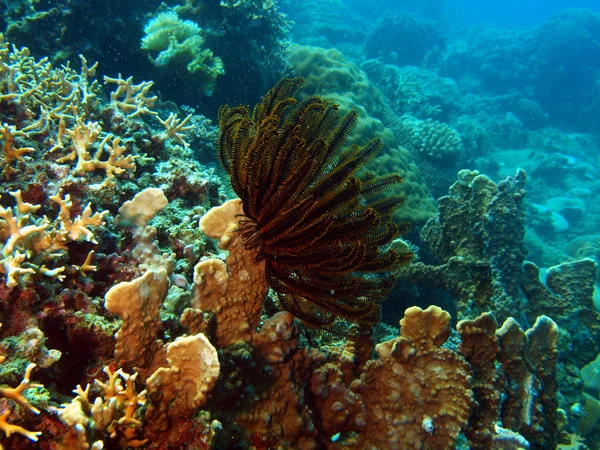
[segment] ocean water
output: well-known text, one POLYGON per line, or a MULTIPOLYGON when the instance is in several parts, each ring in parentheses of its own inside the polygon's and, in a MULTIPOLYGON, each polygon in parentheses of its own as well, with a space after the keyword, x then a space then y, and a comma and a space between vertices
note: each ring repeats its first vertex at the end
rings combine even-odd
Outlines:
MULTIPOLYGON (((0 415, 28 430, 11 430, 0 416, 0 449, 45 448, 276 449, 283 448, 465 448, 600 449, 600 298, 597 265, 600 255, 600 5, 598 0, 491 2, 464 0, 183 0, 123 2, 112 0, 0 0, 0 248, 0 385, 0 415), (245 250, 260 253, 242 261, 262 272, 245 271, 198 223, 211 208, 264 187, 239 188, 234 180, 269 180, 283 151, 267 139, 251 149, 264 155, 233 170, 226 165, 243 152, 230 143, 261 130, 252 108, 281 78, 303 76, 298 102, 315 95, 339 104, 340 117, 354 109, 357 124, 345 134, 348 144, 364 145, 374 137, 383 143, 379 153, 353 174, 367 187, 372 177, 398 173, 405 181, 373 196, 361 192, 351 208, 378 210, 377 224, 358 237, 347 224, 335 239, 340 248, 361 248, 371 259, 396 250, 414 254, 411 263, 399 269, 369 261, 351 266, 347 252, 334 257, 325 232, 296 225, 311 216, 297 199, 280 211, 290 248, 275 257, 261 234, 245 233, 245 250), (175 340, 201 335, 204 360, 177 378, 175 340), (450 312, 416 322, 406 319, 404 341, 398 340, 398 325, 407 308, 433 305, 450 312), (243 123, 228 142, 224 106, 249 105, 243 123), (118 295, 126 306, 111 306, 109 291, 162 270, 154 282, 118 295), (385 297, 377 327, 353 308, 385 297), (406 199, 396 212, 376 205, 387 194, 406 199), (399 224, 407 232, 390 240, 379 223, 399 224), (477 350, 469 354, 467 328, 479 330, 477 350), (436 331, 479 316, 482 321, 455 331, 436 331), (387 276, 397 280, 393 289, 373 288, 387 276), (26 401, 5 389, 23 383, 26 401), (280 264, 291 255, 302 262, 284 271, 280 264), (456 407, 448 416, 440 413, 442 402, 445 398, 456 407), (356 298, 343 297, 346 287, 358 281, 356 298), (422 362, 435 353, 440 370, 422 362), (117 384, 118 395, 103 385, 107 377, 117 384), (362 326, 364 340, 357 340, 353 321, 362 326), (449 388, 440 373, 455 375, 449 388), (21 380, 29 373, 40 388, 21 380), (436 342, 425 353, 419 342, 436 342), (307 237, 289 237, 300 228, 307 237), (224 280, 235 280, 238 291, 224 280)), ((324 177, 346 158, 337 154, 313 172, 324 177)), ((287 109, 274 129, 281 132, 294 115, 287 109)), ((333 206, 327 213, 358 228, 349 218, 333 206)), ((332 135, 308 130, 302 139, 318 134, 328 146, 332 135)), ((347 185, 315 190, 327 198, 347 185)), ((333 128, 339 119, 325 119, 314 128, 333 128)), ((244 209, 252 227, 261 222, 244 209)))

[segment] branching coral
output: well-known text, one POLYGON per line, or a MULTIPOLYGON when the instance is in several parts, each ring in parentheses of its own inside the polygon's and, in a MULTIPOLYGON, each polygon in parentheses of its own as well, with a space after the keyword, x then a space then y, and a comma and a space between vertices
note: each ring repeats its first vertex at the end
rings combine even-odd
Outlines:
POLYGON ((97 149, 93 156, 89 153, 88 147, 92 146, 102 131, 100 125, 96 122, 90 122, 84 123, 79 119, 73 129, 66 130, 72 142, 69 154, 56 160, 59 163, 76 160, 77 164, 73 170, 73 174, 80 174, 97 170, 104 170, 106 174, 106 179, 109 180, 120 174, 128 170, 133 172, 137 169, 134 162, 137 156, 131 155, 123 156, 127 149, 126 146, 121 145, 121 138, 107 134, 104 138, 98 145, 97 149), (104 160, 100 159, 106 150, 109 156, 104 160), (112 144, 108 144, 112 138, 112 144))
POLYGON ((256 260, 265 260, 267 280, 277 293, 281 306, 309 325, 337 331, 340 319, 372 325, 379 320, 379 302, 386 297, 393 284, 393 278, 389 273, 410 259, 412 255, 385 248, 407 225, 398 226, 391 221, 391 215, 404 202, 401 197, 380 198, 385 189, 402 181, 397 174, 379 178, 357 174, 360 168, 376 154, 381 144, 376 138, 364 146, 354 145, 342 151, 345 140, 357 120, 357 114, 353 111, 339 119, 336 105, 315 96, 298 103, 293 96, 302 83, 301 78, 281 80, 250 113, 246 107, 222 107, 219 113, 220 134, 218 144, 218 156, 230 176, 233 188, 242 200, 244 214, 238 222, 245 247, 256 250, 256 260))
POLYGON ((82 68, 80 73, 75 72, 68 64, 60 68, 54 68, 47 58, 37 60, 31 56, 27 48, 18 49, 12 45, 11 49, 0 34, 0 103, 6 104, 10 102, 25 114, 25 109, 40 111, 40 119, 36 126, 30 125, 28 131, 40 133, 47 130, 49 125, 48 121, 52 122, 64 115, 71 117, 82 117, 90 113, 97 104, 99 95, 99 87, 97 81, 89 79, 95 75, 97 64, 88 67, 86 59, 81 55, 82 68))
MULTIPOLYGON (((32 363, 27 366, 22 382, 15 388, 0 388, 0 397, 8 398, 16 404, 28 409, 35 414, 39 414, 41 411, 32 405, 23 394, 24 391, 31 388, 43 386, 36 383, 31 383, 31 374, 36 365, 32 363)), ((37 442, 38 438, 42 433, 38 431, 36 432, 29 431, 20 426, 9 423, 6 420, 12 411, 8 408, 0 417, 0 428, 6 435, 8 437, 13 433, 17 433, 26 437, 32 441, 37 442)), ((0 361, 4 359, 3 356, 0 361)))
POLYGON ((92 213, 91 204, 87 205, 82 214, 72 219, 70 209, 72 205, 68 194, 63 199, 58 195, 49 198, 59 204, 60 211, 56 220, 51 222, 47 217, 37 218, 33 215, 41 206, 28 203, 22 200, 21 191, 9 192, 16 199, 16 204, 12 209, 0 207, 0 240, 5 241, 1 248, 0 273, 6 274, 6 286, 11 287, 25 284, 27 274, 39 274, 62 280, 64 276, 65 266, 50 268, 46 266, 60 257, 68 250, 67 244, 78 240, 82 237, 87 241, 95 243, 94 235, 88 226, 98 226, 104 224, 103 217, 108 211, 92 213))
MULTIPOLYGON (((59 164, 77 161, 72 174, 81 175, 103 169, 107 181, 127 171, 134 172, 136 156, 126 153, 132 146, 123 144, 121 137, 105 132, 97 121, 90 120, 90 116, 97 114, 100 101, 101 88, 94 78, 97 64, 90 66, 84 57, 80 56, 82 68, 78 74, 68 64, 57 69, 45 58, 37 60, 31 56, 27 48, 19 49, 4 44, 0 38, 0 121, 7 121, 0 126, 0 139, 6 162, 10 163, 41 159, 51 155, 59 164), (61 156, 60 152, 66 148, 68 154, 61 156)), ((156 97, 152 97, 147 93, 153 83, 132 84, 131 78, 126 80, 105 77, 105 83, 118 83, 118 89, 110 95, 112 104, 132 117, 145 113, 150 113, 156 97)))
POLYGON ((93 382, 103 392, 92 401, 90 397, 91 386, 88 384, 84 389, 79 385, 72 391, 77 395, 71 402, 53 410, 64 424, 73 427, 58 445, 58 449, 103 449, 103 439, 109 436, 114 439, 119 439, 122 448, 138 448, 144 446, 148 440, 140 437, 142 426, 140 418, 140 408, 146 403, 146 391, 137 392, 134 387, 138 373, 131 375, 120 369, 114 370, 108 365, 102 370, 108 377, 107 384, 97 379, 93 382), (88 440, 93 440, 94 444, 90 446, 88 440))
POLYGON ((135 117, 144 114, 157 114, 151 110, 158 97, 154 95, 149 95, 149 89, 153 86, 153 82, 142 82, 138 84, 133 84, 133 76, 123 80, 120 75, 116 78, 104 76, 104 84, 117 84, 117 89, 110 94, 111 102, 119 109, 131 117, 135 117))

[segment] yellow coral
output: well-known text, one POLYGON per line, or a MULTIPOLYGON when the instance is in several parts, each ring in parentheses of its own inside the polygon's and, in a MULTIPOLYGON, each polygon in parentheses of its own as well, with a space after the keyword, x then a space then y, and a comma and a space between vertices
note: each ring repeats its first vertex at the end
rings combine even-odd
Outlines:
MULTIPOLYGON (((64 404, 59 408, 52 408, 61 421, 72 428, 58 448, 70 449, 75 448, 82 449, 90 449, 87 433, 96 437, 99 432, 105 432, 111 439, 119 438, 123 448, 138 448, 146 444, 148 440, 137 438, 142 430, 142 424, 139 419, 140 409, 146 402, 146 390, 136 393, 134 386, 138 373, 130 375, 120 369, 113 372, 108 366, 102 370, 108 377, 107 384, 97 379, 93 381, 102 390, 102 394, 96 397, 93 402, 89 399, 90 389, 89 383, 84 390, 79 384, 73 391, 77 395, 70 403, 64 404)), ((102 440, 97 440, 91 448, 103 448, 102 440)))
POLYGON ((153 86, 154 82, 142 82, 138 84, 133 84, 133 76, 123 80, 120 75, 116 78, 104 76, 104 84, 109 84, 113 83, 117 84, 117 89, 110 94, 111 103, 130 117, 136 117, 142 114, 158 114, 151 110, 158 97, 149 95, 149 89, 153 86))
POLYGON ((18 136, 27 136, 23 131, 17 131, 15 127, 4 124, 0 127, 0 134, 4 139, 4 144, 2 148, 7 163, 10 164, 14 160, 23 161, 23 155, 35 151, 35 149, 31 147, 27 147, 15 148, 15 138, 18 136))
POLYGON ((24 283, 24 276, 28 274, 39 274, 54 278, 60 281, 64 279, 65 267, 61 266, 49 268, 45 264, 52 262, 68 250, 66 244, 77 240, 83 237, 86 241, 97 243, 92 232, 88 227, 104 225, 103 217, 109 211, 97 212, 92 215, 91 205, 87 205, 82 214, 72 219, 70 212, 71 202, 68 194, 64 199, 57 195, 49 198, 59 204, 60 211, 56 220, 51 222, 47 217, 37 218, 34 215, 41 206, 23 202, 20 190, 9 194, 15 198, 16 204, 13 208, 0 207, 0 239, 4 242, 1 248, 0 259, 0 273, 6 274, 6 286, 11 287, 24 283))
POLYGON ((113 137, 110 133, 106 135, 98 145, 93 157, 89 152, 88 148, 93 145, 102 131, 100 125, 96 122, 89 121, 85 123, 80 120, 78 120, 73 129, 65 130, 72 140, 71 150, 67 155, 62 157, 57 160, 58 163, 63 163, 69 161, 78 161, 72 173, 77 174, 99 170, 104 170, 106 174, 107 179, 111 179, 127 170, 134 172, 136 169, 135 160, 138 156, 131 155, 123 156, 128 147, 122 146, 120 137, 113 137), (108 158, 104 160, 100 159, 106 150, 108 153, 108 158), (112 138, 112 144, 108 143, 112 138))
MULTIPOLYGON (((30 404, 26 397, 22 393, 28 389, 43 386, 40 384, 30 382, 31 374, 36 365, 37 364, 30 363, 27 367, 23 379, 17 388, 4 387, 0 387, 0 396, 10 399, 14 403, 30 410, 35 414, 39 414, 41 412, 37 408, 30 404)), ((4 431, 8 438, 13 433, 17 433, 26 437, 32 441, 37 442, 38 438, 42 433, 29 431, 22 427, 7 422, 7 419, 11 412, 11 410, 6 410, 0 417, 0 429, 4 431)))

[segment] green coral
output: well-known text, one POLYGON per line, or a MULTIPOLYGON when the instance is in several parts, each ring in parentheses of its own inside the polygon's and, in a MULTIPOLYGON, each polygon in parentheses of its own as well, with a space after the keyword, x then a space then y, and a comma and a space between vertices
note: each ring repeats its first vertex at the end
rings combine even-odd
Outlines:
POLYGON ((166 11, 158 14, 148 22, 144 29, 145 35, 142 39, 141 47, 156 56, 151 57, 152 62, 159 67, 176 66, 185 66, 187 73, 192 75, 201 82, 205 95, 210 96, 214 91, 217 77, 224 74, 223 61, 204 45, 204 38, 201 34, 201 29, 197 23, 189 20, 181 20, 175 11, 166 11))

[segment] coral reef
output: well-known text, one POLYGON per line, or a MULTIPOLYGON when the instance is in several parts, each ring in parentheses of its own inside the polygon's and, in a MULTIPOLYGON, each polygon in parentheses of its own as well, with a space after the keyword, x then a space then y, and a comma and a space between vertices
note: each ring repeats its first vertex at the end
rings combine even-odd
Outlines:
POLYGON ((154 0, 130 6, 124 3, 104 2, 100 8, 94 1, 61 0, 57 2, 32 2, 25 8, 16 8, 7 15, 0 18, 0 31, 18 46, 27 45, 37 57, 48 56, 51 62, 58 64, 76 59, 80 53, 93 60, 103 61, 100 71, 103 76, 118 73, 125 67, 136 79, 151 77, 171 99, 193 106, 199 103, 214 107, 214 114, 219 104, 228 101, 255 101, 261 93, 280 77, 287 64, 285 58, 290 23, 279 9, 277 1, 228 1, 194 0, 164 3, 154 0), (153 38, 149 40, 144 31, 150 24, 151 17, 163 19, 153 22, 153 38), (173 31, 186 29, 189 35, 173 34, 170 42, 166 36, 169 28, 173 31), (143 40, 149 46, 147 50, 131 43, 143 40), (182 24, 196 23, 200 30, 182 24), (214 96, 214 101, 207 101, 206 94, 214 96), (157 30, 161 24, 167 26, 163 31, 157 30), (94 11, 93 20, 89 21, 90 11, 94 11), (170 68, 179 70, 165 70, 167 61, 170 68), (152 58, 148 58, 148 50, 152 51, 152 58))
MULTIPOLYGON (((497 318, 503 321, 513 315, 520 323, 530 323, 542 315, 553 316, 560 327, 560 335, 558 361, 562 384, 560 406, 566 410, 581 400, 581 380, 578 369, 594 359, 600 348, 600 335, 598 331, 600 316, 594 305, 593 292, 597 274, 597 264, 590 259, 567 263, 548 269, 545 280, 541 281, 540 271, 534 263, 525 261, 523 206, 525 175, 523 171, 497 184, 478 172, 461 171, 457 182, 451 187, 449 195, 438 199, 439 216, 430 220, 423 229, 421 236, 432 255, 431 264, 419 261, 401 270, 399 279, 428 288, 440 288, 450 293, 455 300, 459 318, 471 317, 493 309, 497 318)), ((521 429, 520 433, 527 437, 532 436, 521 429)))
POLYGON ((541 25, 524 30, 479 27, 471 31, 464 46, 454 49, 444 61, 444 73, 458 79, 468 79, 472 76, 477 77, 483 88, 494 94, 513 92, 525 93, 527 103, 519 102, 516 106, 519 117, 528 117, 518 112, 534 111, 533 124, 540 123, 562 124, 570 126, 577 130, 599 132, 598 123, 592 118, 597 116, 600 103, 596 87, 595 73, 598 69, 600 14, 591 10, 568 9, 552 16, 541 25), (563 69, 558 73, 552 69, 559 66, 563 69))
POLYGON ((321 48, 295 45, 291 50, 290 60, 295 72, 306 79, 304 91, 306 95, 321 95, 330 98, 340 105, 340 112, 346 113, 354 108, 358 113, 359 120, 354 130, 348 137, 348 142, 353 143, 365 136, 372 136, 381 140, 383 145, 380 155, 367 165, 368 169, 379 175, 400 172, 406 181, 395 187, 392 192, 405 198, 405 204, 395 213, 394 218, 401 221, 406 220, 416 223, 424 222, 435 213, 435 204, 416 164, 408 151, 399 146, 391 130, 384 125, 383 120, 386 107, 380 93, 357 66, 346 60, 340 52, 334 49, 326 50, 321 48))
POLYGON ((597 136, 576 131, 597 132, 598 13, 567 10, 528 30, 473 29, 461 42, 457 28, 442 28, 443 2, 374 1, 178 0, 137 2, 43 1, 16 0, 0 5, 0 110, 0 440, 0 448, 21 449, 387 449, 531 449, 598 448, 600 323, 597 267, 600 215, 597 136), (252 104, 281 76, 303 76, 284 80, 271 89, 256 108, 221 106, 218 128, 194 108, 216 119, 218 104, 252 104), (289 44, 287 36, 324 48, 289 44), (300 26, 290 35, 292 13, 300 26))

